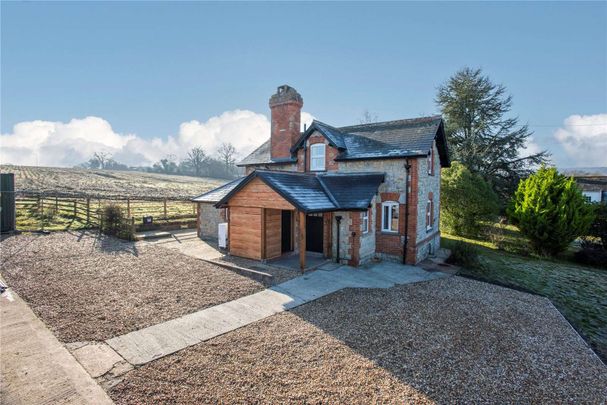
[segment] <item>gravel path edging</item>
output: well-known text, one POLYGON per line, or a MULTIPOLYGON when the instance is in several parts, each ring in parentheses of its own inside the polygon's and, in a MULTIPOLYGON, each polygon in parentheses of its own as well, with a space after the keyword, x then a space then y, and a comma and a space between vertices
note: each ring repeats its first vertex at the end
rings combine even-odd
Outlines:
POLYGON ((470 275, 457 273, 456 276, 472 280, 513 290, 540 297, 546 299, 556 310, 559 314, 566 322, 570 328, 574 330, 576 335, 583 341, 585 346, 591 351, 593 355, 597 357, 601 363, 607 366, 607 359, 603 359, 598 353, 596 353, 592 347, 583 335, 563 314, 558 307, 556 307, 550 298, 546 296, 541 294, 522 287, 511 285, 506 283, 502 283, 497 281, 493 282, 490 282, 484 279, 470 275))
POLYGON ((549 298, 539 295, 544 298, 545 298, 556 311, 560 316, 566 323, 574 332, 580 341, 581 340, 586 347, 598 360, 602 364, 607 367, 607 362, 603 361, 603 359, 597 354, 586 340, 561 312, 552 302, 549 298))

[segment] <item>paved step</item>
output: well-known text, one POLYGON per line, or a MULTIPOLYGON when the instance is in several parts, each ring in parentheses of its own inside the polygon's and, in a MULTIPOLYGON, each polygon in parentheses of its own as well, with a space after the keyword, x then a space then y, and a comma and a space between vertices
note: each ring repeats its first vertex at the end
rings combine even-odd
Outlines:
POLYGON ((359 268, 344 266, 328 271, 319 270, 290 280, 263 291, 136 331, 106 341, 117 353, 133 365, 141 365, 196 344, 281 312, 288 310, 345 288, 390 288, 397 284, 404 284, 446 277, 441 273, 430 273, 416 267, 390 263, 378 263, 359 268))
POLYGON ((113 403, 104 391, 48 329, 41 320, 37 318, 30 308, 9 288, 0 297, 0 337, 1 379, 2 385, 0 402, 10 404, 109 404, 113 403))

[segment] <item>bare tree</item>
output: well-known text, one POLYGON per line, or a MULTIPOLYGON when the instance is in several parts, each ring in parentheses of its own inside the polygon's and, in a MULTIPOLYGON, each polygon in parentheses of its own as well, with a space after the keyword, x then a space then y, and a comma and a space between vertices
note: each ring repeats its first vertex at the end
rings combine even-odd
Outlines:
POLYGON ((94 152, 93 155, 85 165, 87 167, 93 169, 105 169, 107 166, 109 161, 113 160, 112 159, 110 154, 106 152, 94 152))
POLYGON ((231 143, 227 143, 223 142, 219 147, 217 151, 218 154, 225 167, 226 173, 229 175, 233 173, 234 169, 236 154, 236 149, 231 143))
POLYGON ((365 109, 360 120, 360 124, 365 124, 374 123, 378 121, 378 116, 369 112, 369 110, 365 109))
POLYGON ((186 160, 189 167, 194 170, 196 176, 200 176, 202 174, 204 167, 206 163, 207 157, 204 151, 201 147, 195 147, 189 151, 186 160))

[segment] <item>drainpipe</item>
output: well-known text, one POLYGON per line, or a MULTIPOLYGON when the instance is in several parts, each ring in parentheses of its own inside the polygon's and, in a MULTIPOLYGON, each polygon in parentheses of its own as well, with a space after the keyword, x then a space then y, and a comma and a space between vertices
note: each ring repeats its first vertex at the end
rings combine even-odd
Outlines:
POLYGON ((303 171, 304 173, 307 172, 307 141, 308 140, 304 141, 304 148, 303 146, 304 153, 303 160, 304 158, 303 165, 303 171))
POLYGON ((405 233, 404 231, 405 237, 403 247, 403 258, 402 260, 403 264, 406 264, 406 257, 408 242, 408 236, 409 202, 409 178, 411 166, 407 158, 405 162, 406 178, 406 184, 405 190, 406 194, 405 207, 405 233))
POLYGON ((340 261, 340 223, 342 219, 342 216, 337 216, 335 217, 337 224, 337 246, 336 261, 339 265, 340 261))

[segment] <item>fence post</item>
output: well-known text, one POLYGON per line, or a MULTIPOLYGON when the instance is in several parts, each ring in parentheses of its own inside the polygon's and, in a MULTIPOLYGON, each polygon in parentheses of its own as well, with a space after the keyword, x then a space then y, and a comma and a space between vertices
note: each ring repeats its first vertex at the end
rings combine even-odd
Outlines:
POLYGON ((166 222, 167 219, 167 200, 165 197, 164 202, 164 218, 166 222))
POLYGON ((77 200, 74 200, 73 203, 73 212, 74 220, 77 216, 77 200))
POLYGON ((131 216, 130 202, 130 198, 127 197, 127 218, 130 218, 131 216))
POLYGON ((87 197, 86 202, 86 220, 87 226, 90 222, 90 198, 87 197))
POLYGON ((38 195, 37 200, 37 210, 39 215, 41 215, 43 214, 42 203, 41 197, 42 196, 38 195))
POLYGON ((131 217, 131 233, 133 236, 134 239, 135 231, 135 218, 133 217, 131 217))
POLYGON ((59 197, 55 196, 55 210, 57 211, 59 210, 58 205, 58 198, 59 197))

